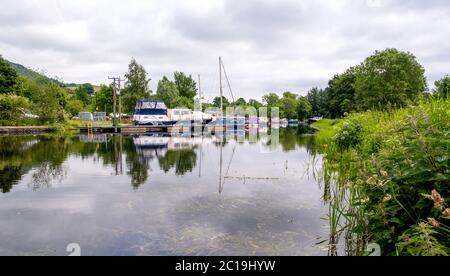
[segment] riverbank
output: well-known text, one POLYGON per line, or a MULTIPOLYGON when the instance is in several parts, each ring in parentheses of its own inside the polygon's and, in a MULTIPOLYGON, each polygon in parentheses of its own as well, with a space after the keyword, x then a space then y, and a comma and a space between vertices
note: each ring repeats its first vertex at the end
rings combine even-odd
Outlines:
POLYGON ((450 206, 445 203, 445 198, 450 198, 450 100, 441 100, 435 99, 406 108, 382 112, 369 112, 353 114, 342 120, 324 120, 314 125, 320 130, 316 138, 324 155, 324 199, 331 205, 329 217, 332 234, 330 248, 335 248, 339 242, 339 238, 345 238, 346 254, 351 255, 365 254, 366 246, 370 243, 376 243, 383 255, 450 255, 450 206))

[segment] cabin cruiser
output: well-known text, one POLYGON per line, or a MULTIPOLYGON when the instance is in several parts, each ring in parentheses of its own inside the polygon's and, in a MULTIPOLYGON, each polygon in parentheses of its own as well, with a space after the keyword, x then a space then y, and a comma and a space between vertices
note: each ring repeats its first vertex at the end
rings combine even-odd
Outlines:
POLYGON ((136 125, 162 126, 169 126, 174 125, 177 121, 171 121, 168 116, 168 110, 164 102, 155 100, 141 100, 137 102, 133 119, 133 124, 136 125))

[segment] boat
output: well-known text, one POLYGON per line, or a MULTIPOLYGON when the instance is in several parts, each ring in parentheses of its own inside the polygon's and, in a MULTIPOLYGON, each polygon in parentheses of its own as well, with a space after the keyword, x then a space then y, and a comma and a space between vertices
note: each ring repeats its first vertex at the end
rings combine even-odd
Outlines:
POLYGON ((163 101, 153 100, 141 100, 136 103, 135 112, 133 118, 133 125, 160 126, 173 126, 176 122, 169 119, 167 106, 165 105, 163 101))

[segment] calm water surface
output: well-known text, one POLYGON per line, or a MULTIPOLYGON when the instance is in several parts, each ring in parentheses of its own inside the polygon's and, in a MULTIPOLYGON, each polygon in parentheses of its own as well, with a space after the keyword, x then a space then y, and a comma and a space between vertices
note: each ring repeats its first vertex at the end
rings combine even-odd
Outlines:
POLYGON ((228 136, 225 143, 223 137, 164 137, 160 135, 136 135, 132 136, 106 135, 64 137, 32 136, 0 137, 0 255, 67 255, 66 248, 69 243, 79 243, 82 255, 324 255, 328 254, 317 244, 329 238, 326 217, 327 207, 323 205, 321 188, 312 175, 312 166, 320 164, 320 156, 314 154, 314 136, 302 135, 298 129, 287 129, 280 132, 280 144, 269 145, 265 138, 249 139, 247 134, 228 136))

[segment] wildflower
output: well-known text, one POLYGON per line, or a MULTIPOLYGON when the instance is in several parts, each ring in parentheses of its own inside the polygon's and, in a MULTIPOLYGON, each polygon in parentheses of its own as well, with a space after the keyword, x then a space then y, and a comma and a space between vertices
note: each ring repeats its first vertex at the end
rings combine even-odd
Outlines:
POLYGON ((371 185, 372 186, 376 186, 378 182, 378 178, 377 176, 373 176, 371 177, 367 180, 367 184, 371 185))
POLYGON ((428 218, 428 220, 429 224, 433 226, 434 227, 439 227, 440 225, 440 224, 436 219, 432 218, 428 218))
POLYGON ((388 194, 386 195, 385 196, 383 200, 384 203, 386 203, 390 201, 391 201, 392 197, 392 195, 388 194))
POLYGON ((434 203, 434 207, 439 210, 443 210, 444 208, 444 198, 442 198, 440 194, 435 190, 433 190, 432 193, 432 195, 434 203))
POLYGON ((449 218, 450 218, 450 208, 446 208, 443 212, 443 216, 449 218))

